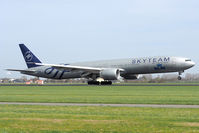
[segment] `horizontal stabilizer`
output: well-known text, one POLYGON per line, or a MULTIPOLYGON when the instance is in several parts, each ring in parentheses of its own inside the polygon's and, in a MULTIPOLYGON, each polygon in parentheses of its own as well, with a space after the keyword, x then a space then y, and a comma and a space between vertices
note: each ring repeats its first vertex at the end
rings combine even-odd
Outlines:
POLYGON ((15 71, 23 73, 35 73, 35 70, 25 70, 13 69, 5 69, 8 71, 15 71))

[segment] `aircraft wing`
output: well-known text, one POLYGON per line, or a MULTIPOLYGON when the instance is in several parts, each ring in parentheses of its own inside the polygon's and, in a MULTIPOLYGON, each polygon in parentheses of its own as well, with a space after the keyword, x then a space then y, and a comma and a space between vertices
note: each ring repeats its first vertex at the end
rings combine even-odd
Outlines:
POLYGON ((42 66, 48 66, 53 67, 59 69, 69 70, 72 71, 70 70, 84 71, 94 73, 99 73, 102 69, 102 68, 88 67, 80 66, 66 65, 62 65, 50 64, 36 63, 34 64, 42 66))
POLYGON ((13 69, 5 69, 8 71, 15 71, 23 73, 35 73, 37 71, 33 70, 25 70, 13 69))

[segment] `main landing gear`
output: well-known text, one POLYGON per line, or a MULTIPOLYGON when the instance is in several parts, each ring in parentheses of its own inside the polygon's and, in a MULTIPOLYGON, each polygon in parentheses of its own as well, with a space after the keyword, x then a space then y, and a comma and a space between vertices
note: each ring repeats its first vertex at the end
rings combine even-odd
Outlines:
POLYGON ((88 81, 88 85, 112 85, 112 82, 110 81, 96 81, 92 80, 94 81, 88 81))
POLYGON ((112 85, 112 82, 108 80, 104 80, 103 78, 99 77, 98 78, 88 81, 88 85, 112 85))

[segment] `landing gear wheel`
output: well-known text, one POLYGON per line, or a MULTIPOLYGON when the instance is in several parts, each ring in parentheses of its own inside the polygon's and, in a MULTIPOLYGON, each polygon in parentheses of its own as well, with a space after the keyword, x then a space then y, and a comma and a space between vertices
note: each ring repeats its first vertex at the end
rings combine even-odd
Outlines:
POLYGON ((102 82, 96 81, 88 81, 88 85, 112 85, 112 82, 110 81, 100 81, 102 82))
POLYGON ((180 71, 179 73, 178 80, 182 80, 182 77, 181 76, 184 71, 180 71))
POLYGON ((110 81, 103 81, 102 80, 101 85, 112 85, 112 82, 110 81))
POLYGON ((88 85, 100 85, 100 82, 96 81, 88 81, 88 85))

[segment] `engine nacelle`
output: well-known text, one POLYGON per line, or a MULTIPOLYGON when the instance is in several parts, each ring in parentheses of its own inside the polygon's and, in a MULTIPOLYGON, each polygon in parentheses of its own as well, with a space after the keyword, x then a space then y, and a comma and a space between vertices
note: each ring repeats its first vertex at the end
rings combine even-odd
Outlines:
POLYGON ((117 69, 108 68, 103 70, 100 72, 100 77, 104 79, 105 80, 118 80, 120 76, 120 71, 121 70, 117 69))
POLYGON ((123 78, 129 80, 134 80, 138 79, 138 75, 134 75, 128 74, 130 75, 124 75, 123 78))

